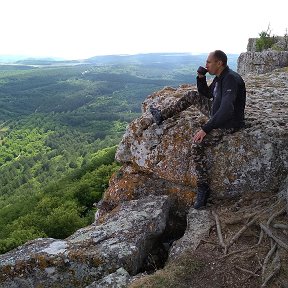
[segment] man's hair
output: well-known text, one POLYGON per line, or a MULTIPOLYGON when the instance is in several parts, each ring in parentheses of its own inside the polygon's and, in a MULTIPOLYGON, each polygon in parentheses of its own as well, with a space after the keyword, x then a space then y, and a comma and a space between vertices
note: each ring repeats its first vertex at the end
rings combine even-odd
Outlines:
POLYGON ((227 65, 227 56, 223 51, 219 50, 215 50, 213 53, 214 56, 217 60, 222 61, 224 67, 228 66, 227 65))

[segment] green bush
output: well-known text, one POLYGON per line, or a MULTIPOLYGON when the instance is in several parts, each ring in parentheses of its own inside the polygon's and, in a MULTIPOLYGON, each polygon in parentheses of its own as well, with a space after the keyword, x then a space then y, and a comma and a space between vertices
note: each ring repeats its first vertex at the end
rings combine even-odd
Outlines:
POLYGON ((276 37, 270 35, 271 32, 269 26, 267 30, 268 31, 263 31, 259 33, 259 37, 256 41, 256 51, 258 52, 262 52, 260 51, 266 50, 273 47, 272 46, 276 43, 276 37))

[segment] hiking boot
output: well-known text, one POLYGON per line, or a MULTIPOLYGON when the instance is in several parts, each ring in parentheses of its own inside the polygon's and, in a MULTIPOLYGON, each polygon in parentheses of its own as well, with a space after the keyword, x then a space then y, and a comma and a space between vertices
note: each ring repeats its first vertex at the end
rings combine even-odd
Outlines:
POLYGON ((152 114, 154 122, 158 125, 160 125, 163 121, 164 120, 160 110, 159 109, 154 107, 151 104, 150 109, 150 113, 152 114))
POLYGON ((210 189, 208 185, 206 184, 200 184, 198 187, 197 195, 196 200, 194 204, 194 208, 196 209, 200 209, 202 207, 206 206, 208 198, 209 198, 210 194, 210 189))

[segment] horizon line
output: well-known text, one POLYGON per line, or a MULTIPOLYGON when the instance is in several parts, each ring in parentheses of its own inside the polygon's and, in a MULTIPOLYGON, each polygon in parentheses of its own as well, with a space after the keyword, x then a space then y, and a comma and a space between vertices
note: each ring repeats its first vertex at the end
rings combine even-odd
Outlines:
MULTIPOLYGON (((97 54, 93 56, 85 57, 73 58, 69 57, 67 58, 59 56, 39 56, 35 55, 17 54, 0 54, 0 58, 18 58, 18 60, 43 60, 64 61, 74 61, 85 60, 96 57, 109 57, 116 56, 123 57, 141 55, 158 54, 167 55, 175 54, 184 55, 206 55, 210 53, 211 52, 144 52, 141 52, 137 53, 129 53, 107 54, 97 54)), ((227 55, 238 55, 241 53, 237 53, 233 52, 235 53, 227 53, 227 55)), ((10 61, 12 60, 14 59, 10 59, 10 61)))

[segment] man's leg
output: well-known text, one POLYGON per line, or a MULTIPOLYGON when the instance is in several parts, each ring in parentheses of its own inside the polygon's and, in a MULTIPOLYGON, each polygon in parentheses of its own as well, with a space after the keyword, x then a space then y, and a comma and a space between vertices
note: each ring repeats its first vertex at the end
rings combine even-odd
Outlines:
POLYGON ((209 170, 205 151, 208 146, 217 146, 223 137, 225 135, 233 133, 235 131, 232 129, 217 129, 212 131, 208 134, 207 134, 201 143, 197 143, 193 144, 192 152, 192 156, 194 161, 197 180, 197 195, 196 200, 194 204, 194 208, 197 209, 206 206, 211 191, 209 185, 209 179, 208 174, 209 170))
POLYGON ((206 143, 203 142, 195 144, 192 145, 193 152, 192 154, 195 166, 195 170, 197 179, 197 195, 196 200, 194 204, 194 209, 198 209, 207 205, 206 204, 210 194, 210 190, 209 186, 207 166, 207 161, 205 153, 206 143))
POLYGON ((201 95, 196 91, 188 91, 188 92, 184 94, 184 96, 179 99, 175 104, 161 110, 158 110, 160 109, 154 107, 150 107, 150 111, 154 119, 154 122, 158 125, 159 125, 165 120, 175 115, 176 115, 185 110, 192 105, 199 109, 202 113, 208 117, 209 117, 211 108, 211 100, 202 95, 201 95))

